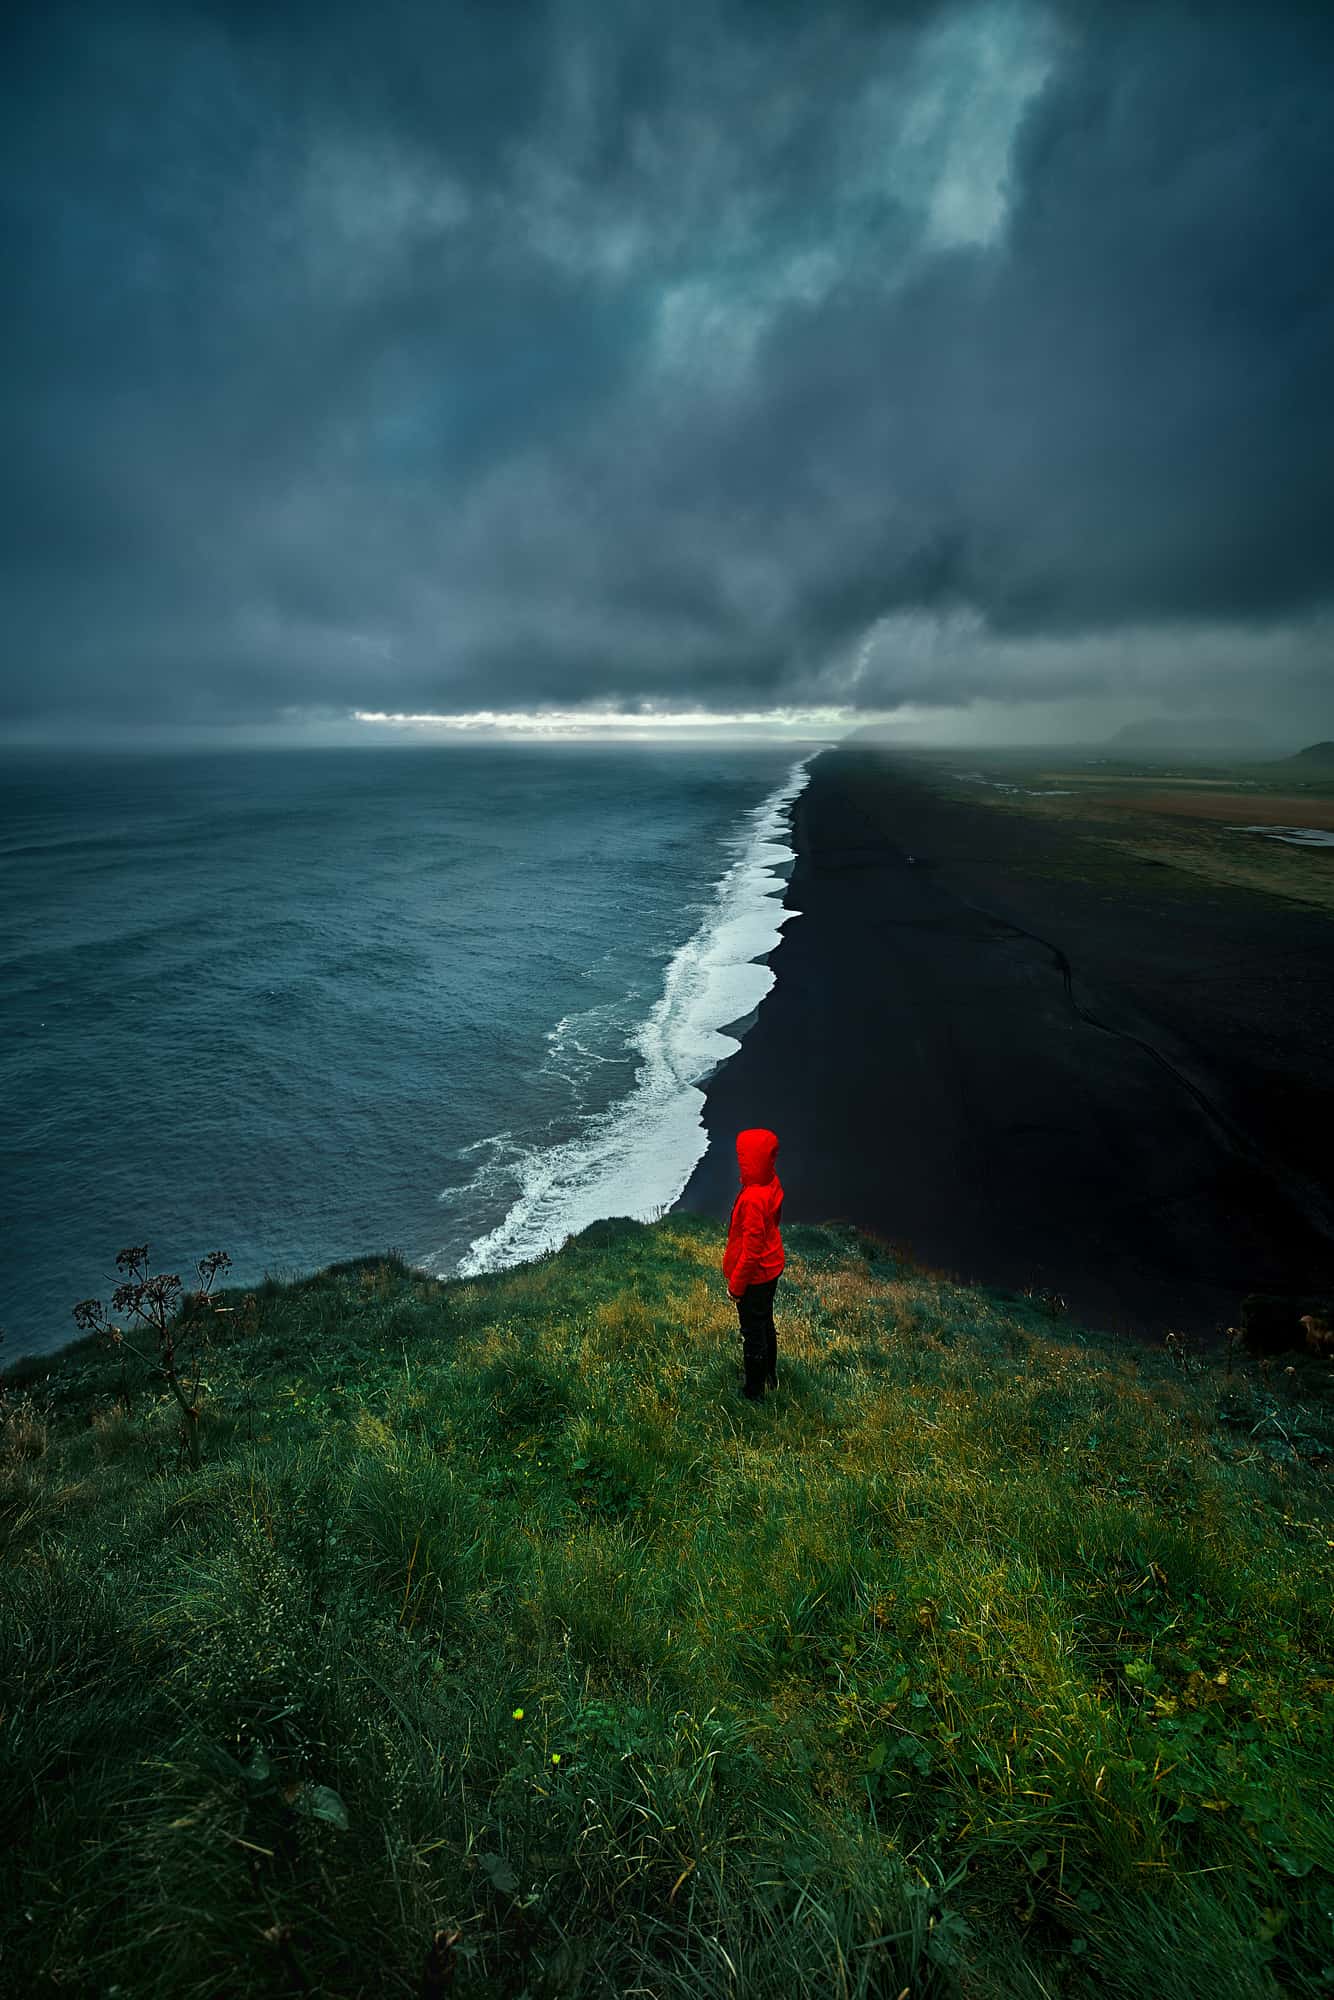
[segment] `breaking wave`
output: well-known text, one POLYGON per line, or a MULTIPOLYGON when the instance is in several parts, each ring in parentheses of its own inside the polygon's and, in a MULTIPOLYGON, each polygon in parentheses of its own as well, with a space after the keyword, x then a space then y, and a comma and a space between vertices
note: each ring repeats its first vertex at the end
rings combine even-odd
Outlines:
MULTIPOLYGON (((717 884, 702 923, 666 965, 661 995, 629 1041, 638 1060, 631 1092, 587 1119, 583 1129, 562 1143, 506 1154, 508 1133, 479 1145, 492 1151, 470 1191, 476 1194, 502 1167, 520 1190, 499 1225, 473 1240, 454 1268, 459 1276, 472 1276, 530 1260, 610 1214, 653 1220, 676 1201, 706 1148, 703 1083, 740 1045, 736 1031, 770 991, 775 977, 764 960, 780 940, 782 927, 799 913, 780 905, 793 858, 786 816, 808 781, 813 753, 795 763, 782 784, 744 818, 736 859, 717 884)), ((570 1023, 562 1021, 547 1039, 567 1040, 570 1023)))

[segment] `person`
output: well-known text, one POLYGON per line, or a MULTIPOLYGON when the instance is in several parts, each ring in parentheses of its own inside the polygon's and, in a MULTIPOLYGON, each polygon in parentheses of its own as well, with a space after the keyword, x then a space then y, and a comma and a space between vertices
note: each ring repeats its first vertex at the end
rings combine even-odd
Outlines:
POLYGON ((770 1130, 755 1127, 738 1133, 736 1147, 741 1186, 732 1208, 722 1268, 729 1292, 737 1306, 743 1353, 743 1394, 752 1401, 763 1401, 766 1386, 776 1387, 776 1332, 773 1313, 775 1289, 786 1259, 779 1227, 784 1194, 774 1166, 779 1142, 770 1130))

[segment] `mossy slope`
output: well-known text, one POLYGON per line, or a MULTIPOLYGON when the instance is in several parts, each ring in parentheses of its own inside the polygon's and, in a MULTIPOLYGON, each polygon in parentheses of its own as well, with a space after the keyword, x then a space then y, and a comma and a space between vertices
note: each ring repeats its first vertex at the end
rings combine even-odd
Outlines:
POLYGON ((200 1473, 178 1470, 172 1412, 141 1382, 123 1411, 116 1363, 85 1346, 11 1393, 0 1453, 0 1986, 49 1994, 892 1995, 1314 1996, 1334 1989, 1331 1715, 1328 1365, 1270 1379, 1126 1350, 1005 1300, 912 1271, 879 1242, 840 1228, 793 1228, 779 1304, 781 1390, 756 1410, 736 1398, 735 1318, 718 1277, 716 1229, 679 1215, 650 1226, 603 1223, 541 1263, 473 1283, 436 1284, 388 1257, 269 1287, 217 1323, 200 1473))

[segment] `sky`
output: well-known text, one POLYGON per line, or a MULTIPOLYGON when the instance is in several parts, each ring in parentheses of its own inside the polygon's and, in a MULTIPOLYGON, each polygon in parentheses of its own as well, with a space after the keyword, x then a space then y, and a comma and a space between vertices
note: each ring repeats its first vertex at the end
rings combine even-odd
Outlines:
POLYGON ((1334 730, 1334 9, 1301 3, 988 0, 988 5, 774 0, 484 0, 155 0, 19 3, 0 32, 0 225, 10 294, 3 312, 0 725, 11 740, 343 740, 440 729, 429 717, 777 717, 779 729, 824 731, 877 715, 941 739, 1090 736, 1146 713, 1248 721, 1293 744, 1334 730))

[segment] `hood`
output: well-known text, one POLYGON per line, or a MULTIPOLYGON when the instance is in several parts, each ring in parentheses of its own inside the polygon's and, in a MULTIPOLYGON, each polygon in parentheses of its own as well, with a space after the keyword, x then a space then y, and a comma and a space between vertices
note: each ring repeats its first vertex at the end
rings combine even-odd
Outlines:
POLYGON ((752 1128, 737 1134, 736 1150, 742 1186, 767 1183, 775 1179, 775 1161, 779 1143, 773 1132, 763 1128, 752 1128))

